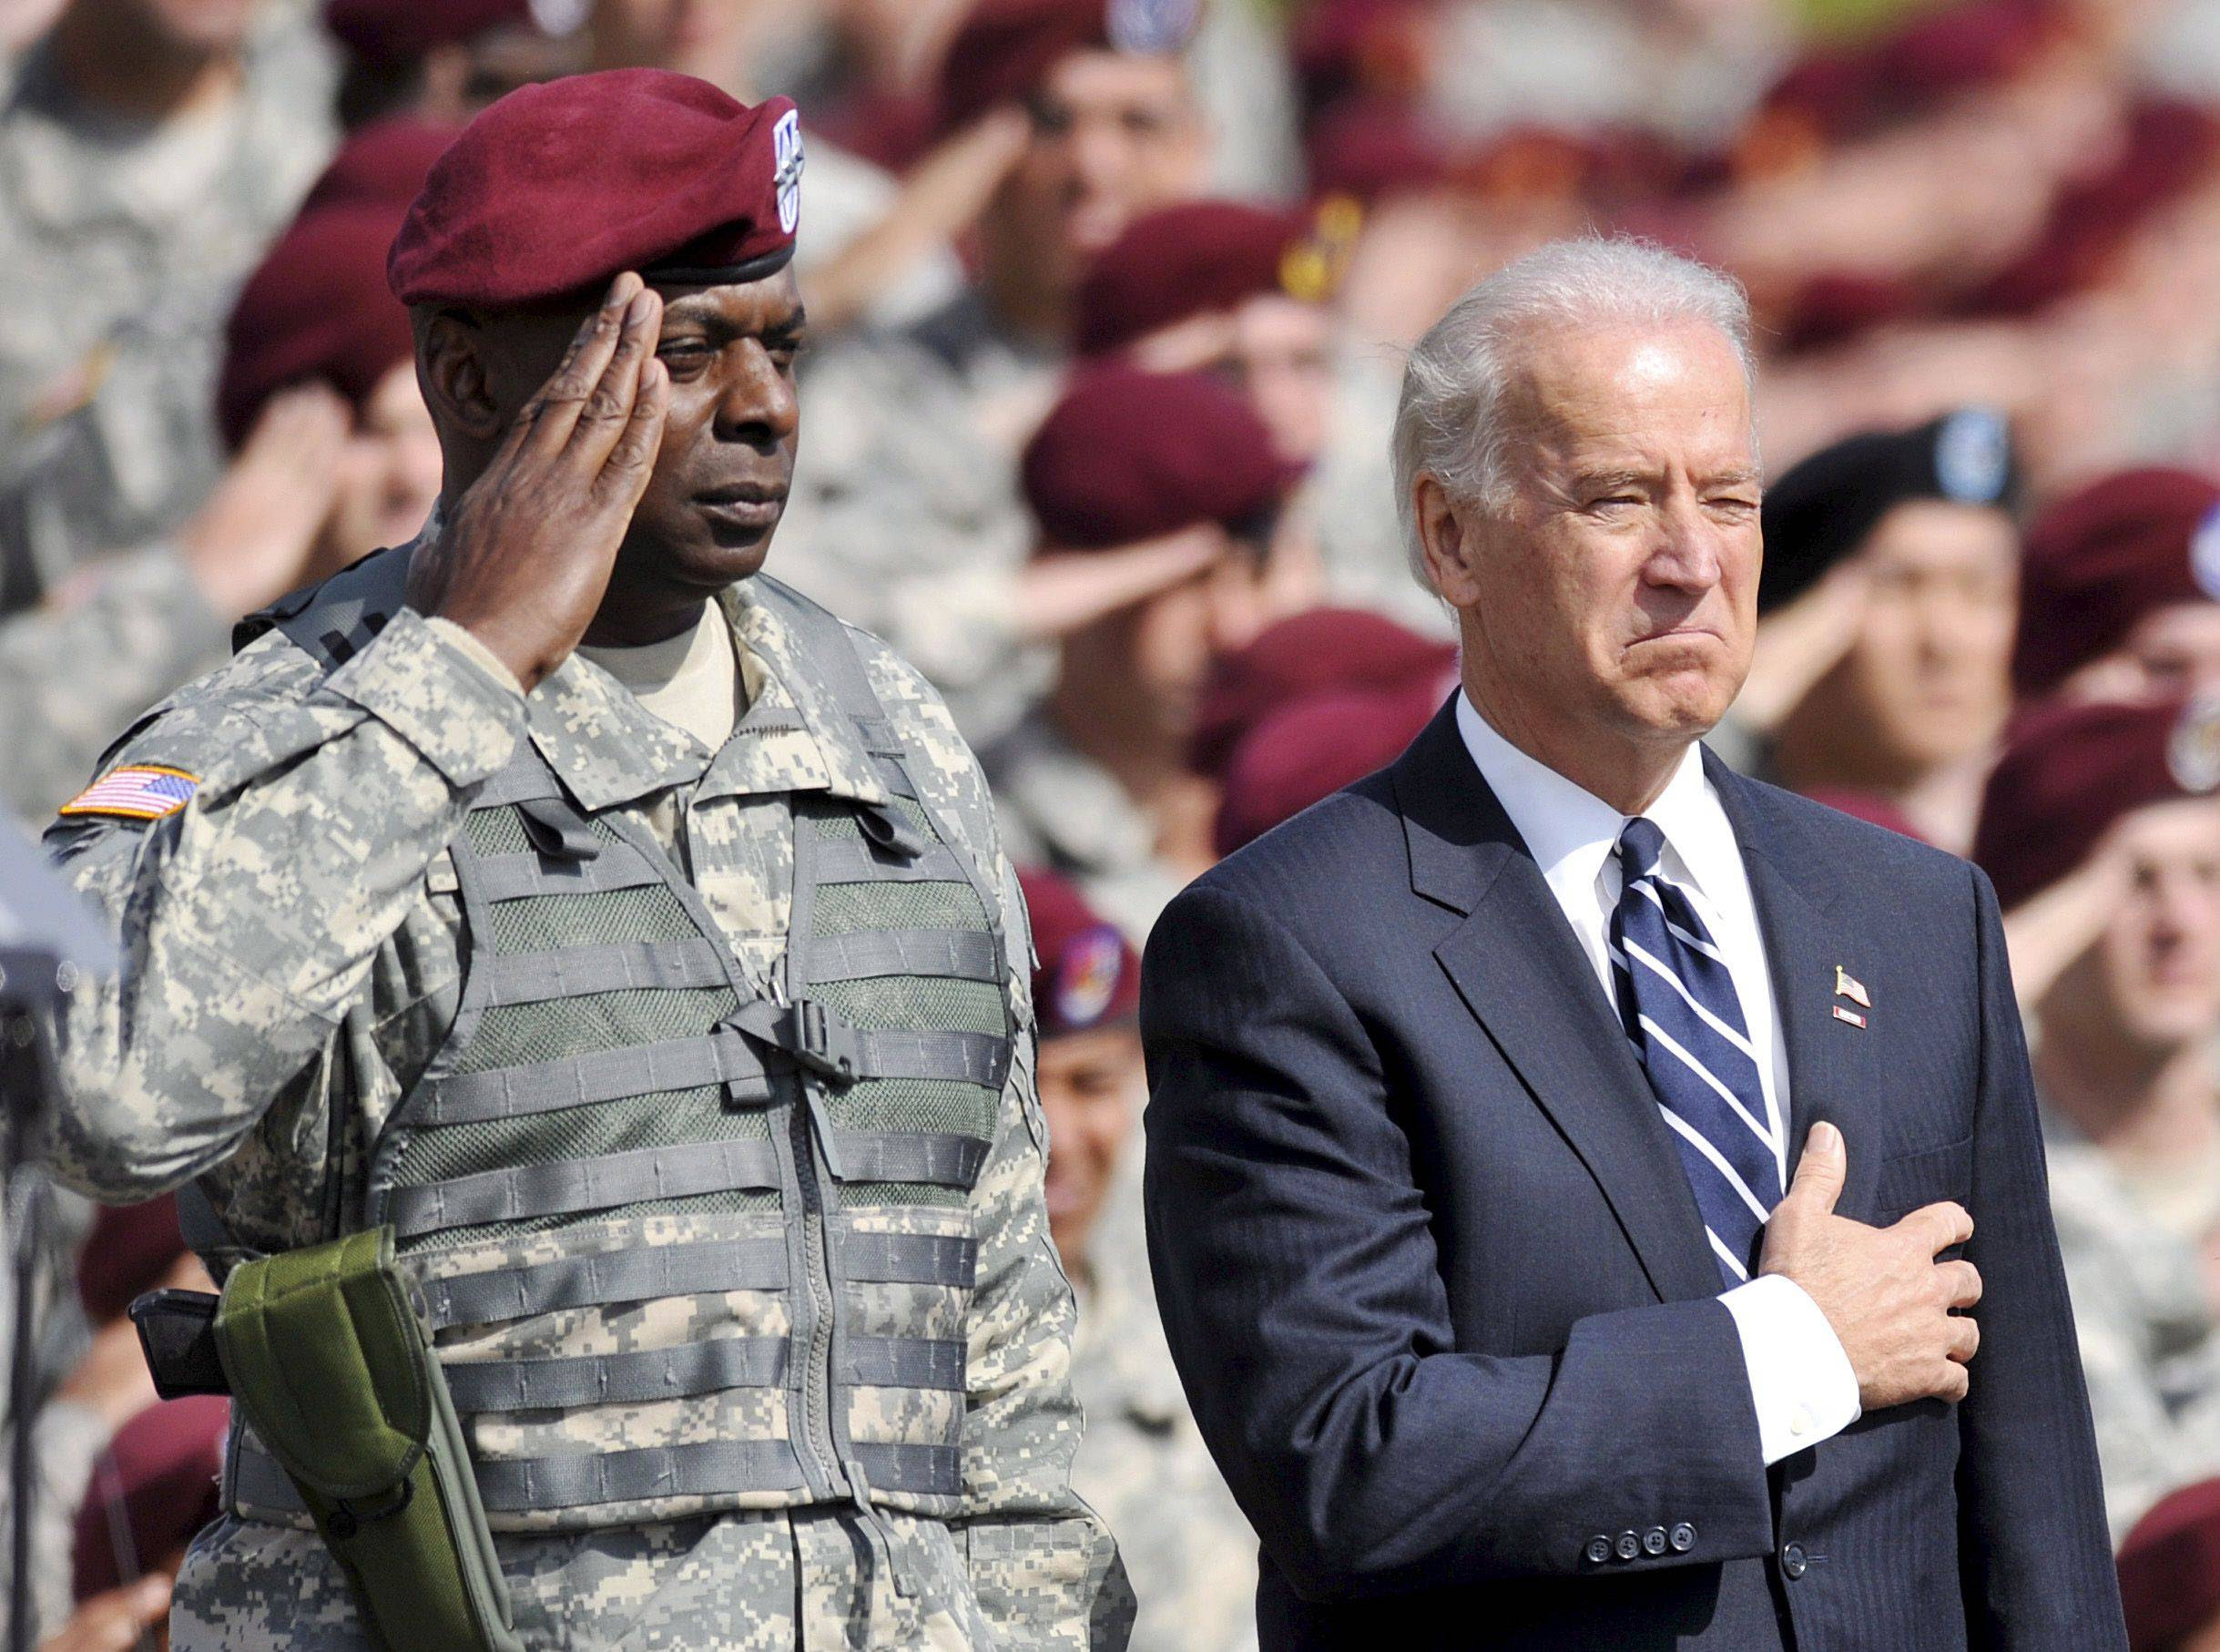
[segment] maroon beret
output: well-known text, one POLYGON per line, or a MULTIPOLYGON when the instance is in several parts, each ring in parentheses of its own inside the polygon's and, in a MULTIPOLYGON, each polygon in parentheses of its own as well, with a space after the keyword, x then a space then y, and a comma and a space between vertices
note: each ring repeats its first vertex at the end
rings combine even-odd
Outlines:
POLYGON ((1339 690, 1310 696, 1282 707, 1256 726, 1237 745, 1228 762, 1214 831, 1218 854, 1227 855, 1318 802, 1397 759, 1439 709, 1441 698, 1430 684, 1383 690, 1339 690))
POLYGON ((1200 0, 978 0, 959 26, 942 58, 936 122, 943 134, 967 126, 997 107, 1030 97, 1063 57, 1085 49, 1101 49, 1163 56, 1184 49, 1197 25, 1200 0))
MULTIPOLYGON (((1123 349, 1149 333, 1200 314, 1227 310, 1258 293, 1290 291, 1303 282, 1293 256, 1304 248, 1309 227, 1300 214, 1226 199, 1185 202, 1138 217, 1093 261, 1075 295, 1074 347, 1085 356, 1123 349)), ((1314 288, 1298 295, 1316 302, 1328 295, 1314 288)))
POLYGON ((463 129, 459 126, 400 116, 371 123, 351 135, 311 187, 300 209, 300 216, 325 207, 386 203, 403 212, 420 193, 434 162, 463 129))
POLYGON ((1402 102, 1387 98, 1351 97, 1336 101, 1311 122, 1304 144, 1311 189, 1320 195, 1343 194, 1367 204, 1397 195, 1427 190, 1447 180, 1455 168, 1456 139, 1420 111, 1402 102))
POLYGON ((1898 32, 1868 47, 1825 46, 1791 66, 1776 82, 1766 97, 1760 122, 1784 118, 1822 138, 1843 139, 1923 116, 1956 96, 2004 83, 2020 75, 2057 36, 2060 9, 2053 0, 1974 0, 1922 12, 1898 32))
POLYGON ((2154 466, 2109 474, 2046 508, 2030 526, 2023 566, 2019 628, 2012 666, 2015 688, 2023 699, 2045 695, 2083 666, 2122 647, 2138 622, 2157 608, 2220 599, 2220 486, 2201 474, 2154 466))
POLYGON ((2099 283, 2110 275, 2121 251, 2154 215, 2210 177, 2220 148, 2220 117, 2196 104, 2152 98, 2138 104, 2128 117, 2125 145, 2113 164, 2063 189, 2055 200, 2044 229, 2031 247, 1964 300, 1959 308, 1971 314, 2025 315, 2099 283))
POLYGON ((2001 905, 2008 912, 2078 869, 2108 829, 2123 816, 2148 805, 2210 794, 2220 782, 2220 705, 2175 699, 2151 703, 2057 703, 2038 709, 2017 721, 1984 792, 1971 857, 1993 880, 2001 905))
POLYGON ((1095 912, 1074 884, 1054 871, 1021 868, 1018 876, 1026 903, 1036 963, 1033 975, 1033 990, 1040 1035, 1044 1038, 1128 1022, 1136 1015, 1139 998, 1139 959, 1121 932, 1095 912))
POLYGON ((1277 622, 1239 650, 1218 658, 1201 695, 1190 760, 1197 773, 1221 775, 1240 739, 1275 711, 1292 701, 1331 690, 1379 690, 1424 688, 1437 702, 1449 691, 1459 655, 1455 644, 1423 637, 1376 613, 1360 609, 1322 607, 1277 622))
POLYGON ((1217 380, 1199 373, 1150 374, 1114 365, 1083 373, 1053 408, 1023 452, 1023 490, 1047 544, 1062 549, 1101 549, 1136 544, 1212 520, 1237 533, 1259 524, 1282 499, 1299 473, 1274 454, 1268 431, 1247 403, 1217 380))
POLYGON ((217 1396, 194 1396, 152 1405, 125 1423, 97 1463, 75 1521, 72 1589, 78 1603, 130 1581, 165 1561, 219 1513, 217 1478, 223 1463, 229 1402, 217 1396), (122 1555, 132 1557, 136 1570, 127 1576, 119 1562, 122 1555))
POLYGON ((465 42, 495 26, 511 24, 533 26, 535 19, 529 0, 326 0, 323 15, 326 30, 355 56, 378 65, 401 65, 418 59, 440 46, 465 42))
POLYGON ((1433 6, 1426 0, 1313 0, 1297 10, 1290 48, 1305 106, 1313 110, 1347 97, 1376 97, 1412 104, 1421 99, 1439 54, 1433 6))
POLYGON ((154 1288, 187 1251, 180 1234, 175 1195, 165 1195, 138 1204, 103 1208, 97 1214, 78 1260, 78 1290, 87 1317, 97 1327, 119 1318, 136 1297, 154 1288))
POLYGON ((634 67, 575 76, 517 89, 480 113, 438 160, 393 245, 388 273, 393 292, 406 304, 440 303, 494 310, 598 290, 626 270, 677 282, 740 282, 768 277, 791 260, 798 220, 801 143, 794 105, 783 97, 745 107, 705 81, 664 70, 634 67))
POLYGON ((277 241, 242 289, 229 321, 217 400, 219 427, 230 448, 240 445, 265 403, 281 389, 320 379, 360 408, 390 372, 412 359, 413 343, 409 314, 385 286, 385 258, 402 217, 400 205, 362 204, 321 209, 297 219, 277 241))
POLYGON ((2178 1489, 2159 1501, 2131 1529, 2117 1553, 2117 1568, 2131 1652, 2166 1652, 2220 1616, 2220 1477, 2178 1489))

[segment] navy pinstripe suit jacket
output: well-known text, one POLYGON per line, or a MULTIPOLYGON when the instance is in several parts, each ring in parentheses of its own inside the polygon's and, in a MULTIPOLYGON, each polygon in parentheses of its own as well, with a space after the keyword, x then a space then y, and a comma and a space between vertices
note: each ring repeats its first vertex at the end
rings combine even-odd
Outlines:
POLYGON ((1234 855, 1180 896, 1156 927, 1144 966, 1149 1245, 1167 1333, 1204 1434, 1263 1542, 1258 1614, 1265 1647, 1425 1647, 2104 1652, 2124 1646, 2084 1392, 2048 1207, 2033 1097, 1991 890, 1965 862, 1709 764, 1749 869, 1788 1049, 1793 1143, 1828 1118, 1848 1144, 1842 1214, 1881 1225, 1937 1198, 1963 1202, 1978 1228, 1966 1250, 1987 1284, 1969 1399, 1883 1410, 1767 1471, 1736 1336, 1679 1159, 1634 1055, 1545 882, 1472 765, 1447 707, 1399 761, 1234 855), (1869 990, 1864 1028, 1832 1016, 1838 964, 1869 990), (1615 1540, 1631 1531, 1644 1552, 1622 1561, 1615 1540))

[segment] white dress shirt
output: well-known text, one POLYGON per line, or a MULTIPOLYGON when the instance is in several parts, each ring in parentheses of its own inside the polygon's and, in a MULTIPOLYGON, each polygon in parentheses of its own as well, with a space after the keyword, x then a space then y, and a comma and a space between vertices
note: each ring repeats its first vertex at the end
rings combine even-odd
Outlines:
MULTIPOLYGON (((1692 742, 1674 777, 1645 813, 1665 836, 1662 874, 1686 895, 1718 946, 1734 983, 1751 1040, 1784 1189, 1792 1169, 1787 1132, 1789 1074, 1765 948, 1741 851, 1722 804, 1703 771, 1700 748, 1692 742)), ((1618 1020, 1606 941, 1623 884, 1614 849, 1629 817, 1515 747, 1485 721, 1461 692, 1457 699, 1458 726, 1476 766, 1530 851, 1590 962, 1613 1019, 1618 1020)), ((1838 1433, 1860 1415, 1856 1376, 1835 1332, 1810 1296, 1783 1275, 1765 1275, 1724 1292, 1719 1299, 1735 1319, 1749 1377, 1765 1463, 1770 1464, 1838 1433)))

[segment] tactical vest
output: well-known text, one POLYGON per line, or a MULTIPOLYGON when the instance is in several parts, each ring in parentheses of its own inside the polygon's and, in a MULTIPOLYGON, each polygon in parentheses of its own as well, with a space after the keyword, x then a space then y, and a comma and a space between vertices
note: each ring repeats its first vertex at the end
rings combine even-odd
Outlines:
MULTIPOLYGON (((361 1224, 391 1224, 469 1440, 481 1494, 494 1529, 580 1529, 717 1511, 840 1501, 946 1515, 961 1494, 969 1300, 977 1250, 967 1203, 993 1140, 1015 1028, 996 890, 911 781, 911 752, 877 699, 845 627, 788 588, 759 577, 753 590, 787 625, 871 755, 892 801, 877 807, 801 792, 792 799, 793 888, 788 946, 770 980, 751 980, 699 895, 636 819, 580 810, 529 739, 479 791, 451 848, 465 936, 465 978, 452 1033, 377 1140, 361 1224)), ((267 617, 331 670, 373 636, 400 604, 406 549, 384 553, 267 617)), ((242 1429, 229 1463, 230 1504, 249 1517, 290 1517, 300 1504, 276 1463, 242 1429)))

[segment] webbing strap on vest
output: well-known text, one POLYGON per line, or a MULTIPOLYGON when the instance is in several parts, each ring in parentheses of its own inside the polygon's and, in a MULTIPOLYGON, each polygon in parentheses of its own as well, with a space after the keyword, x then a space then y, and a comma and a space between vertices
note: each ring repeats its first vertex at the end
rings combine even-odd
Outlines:
MULTIPOLYGON (((477 1463, 475 1480, 484 1508, 494 1513, 544 1512, 588 1504, 671 1497, 715 1495, 738 1491, 796 1491, 804 1485, 798 1458, 788 1440, 771 1439, 719 1442, 477 1463)), ((874 1487, 912 1494, 953 1495, 962 1490, 961 1448, 952 1446, 860 1443, 852 1450, 874 1487)), ((249 1441, 241 1440, 234 1455, 230 1494, 235 1502, 282 1513, 303 1512, 300 1497, 274 1460, 249 1441)))
POLYGON ((483 1361, 448 1361, 443 1369, 456 1406, 465 1412, 505 1412, 681 1398, 742 1386, 775 1385, 784 1382, 787 1347, 783 1336, 720 1339, 617 1353, 483 1361))
POLYGON ((857 1028, 819 1001, 806 999, 794 1004, 753 1003, 742 1005, 729 1020, 738 1030, 789 1055, 809 1071, 839 1083, 871 1078, 905 1078, 964 1082, 998 1089, 1006 1074, 1012 1041, 1003 1035, 946 1030, 922 1032, 857 1028))
POLYGON ((496 902, 518 898, 565 893, 593 893, 655 885, 663 881, 655 867, 635 851, 612 845, 612 851, 589 860, 551 863, 541 851, 532 851, 478 857, 483 899, 496 902))
POLYGON ((481 1002, 489 1007, 524 1003, 549 1002, 621 990, 696 990, 726 985, 725 970, 713 943, 699 937, 679 941, 619 943, 541 953, 495 954, 474 964, 486 977, 480 987, 481 1002))
POLYGON ((777 1188, 779 1178, 776 1152, 766 1139, 737 1139, 642 1149, 590 1159, 510 1167, 426 1185, 392 1188, 388 1209, 398 1237, 408 1238, 444 1229, 525 1218, 599 1210, 632 1203, 712 1192, 777 1188))
POLYGON ((428 1322, 435 1331, 460 1325, 487 1325, 564 1310, 740 1290, 778 1290, 789 1284, 788 1250, 782 1239, 767 1238, 703 1241, 639 1248, 563 1259, 528 1266, 420 1281, 418 1290, 428 1322))
POLYGON ((738 1030, 695 1035, 461 1075, 427 1082, 411 1104, 409 1123, 427 1125, 476 1122, 562 1110, 592 1103, 712 1085, 726 1085, 733 1100, 769 1101, 771 1092, 761 1056, 738 1030))

